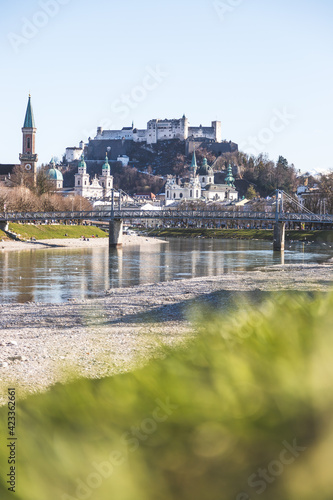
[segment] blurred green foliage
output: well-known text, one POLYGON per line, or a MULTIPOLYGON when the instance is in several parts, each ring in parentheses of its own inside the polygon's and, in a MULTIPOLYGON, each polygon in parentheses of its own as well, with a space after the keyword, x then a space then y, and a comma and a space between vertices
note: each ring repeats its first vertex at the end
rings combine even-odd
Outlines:
POLYGON ((244 303, 227 316, 206 309, 196 313, 198 335, 185 346, 167 351, 140 370, 100 380, 80 380, 64 385, 57 384, 47 393, 30 397, 17 404, 17 490, 15 495, 7 491, 4 478, 8 468, 6 442, 7 408, 3 407, 0 413, 1 429, 0 457, 1 473, 0 497, 21 500, 171 500, 245 500, 258 498, 273 500, 331 500, 333 496, 333 477, 331 473, 333 436, 332 422, 333 384, 332 343, 333 295, 313 296, 289 294, 272 296, 270 300, 251 306, 244 303))

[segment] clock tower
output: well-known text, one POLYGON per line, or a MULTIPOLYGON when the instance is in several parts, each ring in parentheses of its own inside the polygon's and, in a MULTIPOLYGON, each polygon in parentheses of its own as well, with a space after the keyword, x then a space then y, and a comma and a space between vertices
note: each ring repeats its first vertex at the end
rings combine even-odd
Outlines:
POLYGON ((33 176, 33 181, 34 185, 36 184, 37 166, 38 157, 35 151, 35 142, 36 130, 32 107, 31 102, 31 96, 29 93, 29 97, 24 123, 22 130, 23 136, 23 143, 22 154, 19 155, 20 162, 22 167, 33 176))

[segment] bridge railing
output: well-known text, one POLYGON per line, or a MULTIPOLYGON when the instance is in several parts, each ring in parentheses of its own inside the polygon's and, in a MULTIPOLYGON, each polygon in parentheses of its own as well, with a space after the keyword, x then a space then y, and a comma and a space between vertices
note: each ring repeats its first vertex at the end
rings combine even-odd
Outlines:
MULTIPOLYGON (((276 217, 275 212, 252 212, 230 211, 208 210, 174 210, 170 209, 145 211, 134 209, 114 209, 112 218, 128 220, 139 219, 183 220, 246 220, 274 222, 276 217)), ((92 210, 90 211, 35 212, 20 212, 0 213, 0 222, 32 222, 68 220, 111 220, 111 211, 92 210)), ((282 212, 278 214, 278 220, 282 222, 315 223, 333 224, 333 216, 326 214, 322 215, 307 213, 294 213, 282 212)))
POLYGON ((73 220, 84 219, 88 219, 96 217, 110 218, 110 212, 102 211, 98 211, 73 211, 51 212, 5 212, 0 213, 0 221, 20 221, 24 220, 29 221, 39 221, 43 220, 47 221, 73 219, 73 220))

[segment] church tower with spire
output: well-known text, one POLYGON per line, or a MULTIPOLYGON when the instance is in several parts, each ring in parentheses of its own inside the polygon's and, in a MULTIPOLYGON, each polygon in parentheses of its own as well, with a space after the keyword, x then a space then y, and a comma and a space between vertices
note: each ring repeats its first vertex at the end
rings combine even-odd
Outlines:
POLYGON ((113 184, 113 177, 111 174, 110 170, 110 166, 107 153, 106 154, 105 161, 102 168, 102 175, 98 177, 100 183, 103 188, 103 198, 110 198, 112 194, 113 184))
POLYGON ((22 130, 23 136, 23 143, 22 152, 19 156, 20 161, 22 166, 26 171, 31 173, 33 177, 33 181, 34 185, 36 184, 37 168, 38 155, 35 152, 35 144, 36 130, 33 112, 31 102, 31 96, 29 93, 29 97, 24 123, 22 130))
POLYGON ((190 176, 192 177, 196 177, 197 173, 197 164, 195 150, 193 152, 191 165, 190 170, 190 176))

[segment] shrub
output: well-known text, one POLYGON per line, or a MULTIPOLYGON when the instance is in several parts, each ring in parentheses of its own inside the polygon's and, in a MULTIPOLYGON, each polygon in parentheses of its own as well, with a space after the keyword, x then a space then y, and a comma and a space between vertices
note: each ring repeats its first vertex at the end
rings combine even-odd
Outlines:
MULTIPOLYGON (((251 500, 256 498, 274 500, 332 500, 333 482, 331 473, 332 445, 332 344, 333 296, 312 297, 294 295, 277 295, 257 306, 242 305, 228 316, 206 310, 197 314, 198 336, 182 348, 168 351, 142 369, 129 373, 99 380, 82 380, 53 387, 48 393, 28 398, 18 405, 18 435, 17 498, 27 500, 71 500, 75 499, 118 500, 251 500)), ((5 482, 7 449, 3 441, 1 448, 1 498, 10 498, 5 482)), ((7 408, 1 408, 1 435, 6 436, 7 408)))

